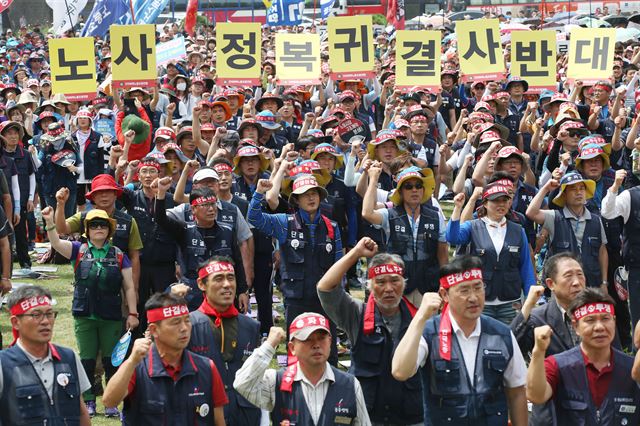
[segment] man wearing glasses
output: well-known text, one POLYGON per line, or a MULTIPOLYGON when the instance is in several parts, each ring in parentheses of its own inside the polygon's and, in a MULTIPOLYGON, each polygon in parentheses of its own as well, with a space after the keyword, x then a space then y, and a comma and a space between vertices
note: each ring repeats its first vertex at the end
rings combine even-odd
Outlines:
POLYGON ((91 385, 77 355, 70 349, 50 343, 57 312, 53 310, 50 292, 38 286, 25 286, 13 291, 8 297, 8 305, 11 315, 10 319, 15 340, 13 345, 0 353, 0 424, 10 425, 23 424, 79 424, 83 426, 90 425, 90 418, 81 394, 90 389, 91 385))

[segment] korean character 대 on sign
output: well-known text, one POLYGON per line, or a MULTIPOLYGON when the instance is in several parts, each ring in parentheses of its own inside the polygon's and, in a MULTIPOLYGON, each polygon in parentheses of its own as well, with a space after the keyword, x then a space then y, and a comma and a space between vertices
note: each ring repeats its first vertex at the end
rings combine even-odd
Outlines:
POLYGON ((418 41, 410 41, 408 40, 404 42, 404 47, 412 50, 402 55, 402 58, 406 60, 407 72, 407 76, 412 77, 435 76, 435 57, 436 53, 435 42, 434 40, 429 40, 425 43, 418 41))
POLYGON ((316 58, 313 54, 312 46, 312 42, 296 43, 285 41, 283 45, 284 54, 280 58, 280 60, 285 66, 290 67, 304 68, 306 72, 311 72, 313 69, 313 64, 316 58))
POLYGON ((576 43, 575 62, 578 64, 590 64, 590 66, 593 70, 608 71, 608 58, 610 54, 609 50, 610 42, 609 37, 596 37, 591 40, 578 40, 576 43))
POLYGON ((516 42, 514 48, 516 60, 520 66, 517 71, 519 76, 526 79, 528 77, 541 77, 547 75, 547 71, 539 68, 546 68, 553 53, 547 40, 541 40, 540 43, 532 42, 527 43, 521 42, 516 42), (534 69, 538 67, 538 71, 534 69))
POLYGON ((227 57, 227 65, 231 68, 242 70, 250 69, 256 65, 256 57, 252 55, 256 55, 256 34, 252 33, 246 34, 228 33, 223 35, 223 39, 226 44, 222 49, 225 54, 229 54, 231 52, 237 52, 227 57), (249 50, 247 51, 241 46, 245 46, 249 50))

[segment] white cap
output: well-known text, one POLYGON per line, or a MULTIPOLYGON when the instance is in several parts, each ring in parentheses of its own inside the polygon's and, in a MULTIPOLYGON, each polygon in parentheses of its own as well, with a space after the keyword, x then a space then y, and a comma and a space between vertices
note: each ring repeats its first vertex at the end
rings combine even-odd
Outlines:
POLYGON ((205 179, 211 178, 217 180, 219 180, 219 176, 217 172, 214 170, 210 168, 205 168, 198 170, 194 175, 192 180, 194 184, 205 179))

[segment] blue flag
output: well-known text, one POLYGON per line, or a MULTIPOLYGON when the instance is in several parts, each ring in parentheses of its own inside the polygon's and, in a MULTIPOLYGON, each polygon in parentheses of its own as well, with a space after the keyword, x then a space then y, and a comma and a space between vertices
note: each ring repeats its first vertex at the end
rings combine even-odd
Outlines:
POLYGON ((334 5, 335 0, 322 0, 320 1, 321 13, 321 19, 327 19, 330 15, 332 9, 334 5))
POLYGON ((104 37, 109 30, 110 25, 115 24, 127 24, 131 19, 127 0, 96 0, 94 7, 86 22, 81 33, 81 37, 90 36, 95 36, 104 37))
POLYGON ((304 7, 304 0, 274 0, 271 7, 267 11, 267 23, 271 26, 284 26, 301 25, 304 7))
POLYGON ((158 16, 166 7, 169 0, 134 0, 134 16, 136 24, 154 24, 158 16))

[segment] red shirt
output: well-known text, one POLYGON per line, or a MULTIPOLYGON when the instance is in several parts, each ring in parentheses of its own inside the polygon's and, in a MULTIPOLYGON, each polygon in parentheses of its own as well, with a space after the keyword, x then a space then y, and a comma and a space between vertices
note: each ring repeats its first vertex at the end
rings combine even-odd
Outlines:
MULTIPOLYGON (((588 385, 591 396, 596 406, 599 407, 607 394, 610 386, 613 375, 614 362, 613 351, 610 356, 609 364, 599 371, 588 359, 585 353, 581 350, 586 369, 588 385)), ((545 367, 546 379, 553 391, 553 397, 555 397, 557 388, 561 380, 558 365, 555 356, 551 355, 544 360, 545 367)))

